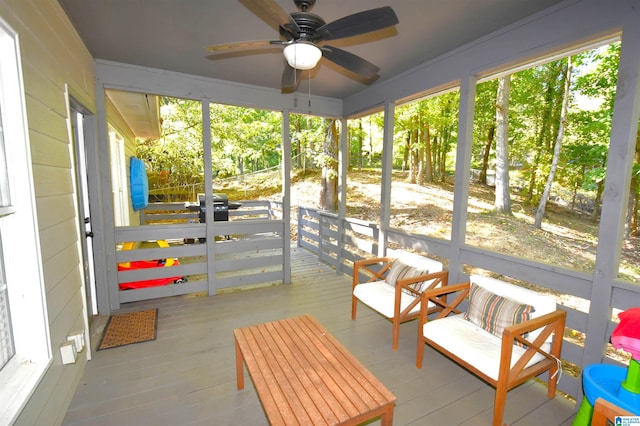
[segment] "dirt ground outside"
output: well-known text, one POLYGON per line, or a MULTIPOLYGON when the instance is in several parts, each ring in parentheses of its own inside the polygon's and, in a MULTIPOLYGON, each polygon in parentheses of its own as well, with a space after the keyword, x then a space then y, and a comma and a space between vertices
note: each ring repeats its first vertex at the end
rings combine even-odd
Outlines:
MULTIPOLYGON (((541 230, 534 227, 535 206, 528 206, 521 195, 512 191, 511 198, 513 215, 501 215, 494 211, 494 188, 472 181, 469 194, 465 242, 470 245, 506 254, 522 253, 527 259, 590 273, 594 269, 599 223, 593 220, 589 213, 573 210, 564 202, 549 201, 541 230)), ((394 171, 391 195, 391 226, 410 232, 450 240, 453 203, 453 183, 449 181, 420 185, 408 183, 408 172, 394 171)), ((380 217, 381 170, 349 171, 347 179, 347 216, 379 224, 380 217)), ((246 176, 241 180, 213 182, 217 192, 226 192, 230 200, 279 199, 281 191, 280 171, 246 176)), ((296 171, 291 180, 291 239, 297 239, 297 207, 319 208, 320 190, 320 170, 296 171)), ((619 278, 635 283, 640 283, 640 238, 635 237, 623 242, 619 278)), ((589 312, 589 301, 569 295, 554 293, 559 303, 584 312, 589 312)), ((585 336, 579 332, 567 329, 564 337, 579 345, 583 345, 585 336)), ((617 351, 609 344, 608 355, 623 362, 628 361, 628 354, 617 351)), ((581 373, 576 366, 564 365, 565 371, 576 377, 581 373)), ((617 312, 613 312, 612 320, 617 321, 617 312)))
MULTIPOLYGON (((472 181, 469 195, 465 242, 470 245, 502 253, 522 253, 528 259, 582 271, 592 272, 594 268, 599 223, 592 220, 590 214, 574 210, 568 206, 552 201, 548 203, 541 230, 533 226, 536 206, 528 206, 521 195, 512 191, 511 198, 513 215, 499 215, 493 209, 495 188, 472 181)), ((408 172, 394 171, 391 196, 391 226, 410 232, 450 240, 453 202, 453 183, 448 181, 420 185, 408 183, 408 172)), ((347 179, 347 216, 379 224, 380 206, 380 170, 349 171, 347 179)), ((250 175, 240 181, 220 182, 215 191, 227 193, 230 200, 255 199, 272 199, 280 195, 279 171, 275 173, 250 175)), ((297 206, 319 208, 320 188, 320 171, 315 171, 296 172, 291 181, 292 238, 296 238, 297 226, 297 206)), ((631 282, 640 282, 640 238, 635 237, 623 243, 620 270, 620 277, 631 282)))

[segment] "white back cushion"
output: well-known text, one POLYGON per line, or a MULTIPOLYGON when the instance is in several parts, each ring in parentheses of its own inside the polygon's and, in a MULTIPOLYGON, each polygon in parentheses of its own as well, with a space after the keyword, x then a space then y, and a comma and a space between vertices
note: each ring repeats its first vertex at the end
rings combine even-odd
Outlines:
POLYGON ((443 271, 443 265, 441 262, 422 256, 415 253, 408 252, 401 250, 389 250, 388 257, 396 258, 401 260, 405 264, 413 267, 419 269, 428 270, 430 273, 443 271))

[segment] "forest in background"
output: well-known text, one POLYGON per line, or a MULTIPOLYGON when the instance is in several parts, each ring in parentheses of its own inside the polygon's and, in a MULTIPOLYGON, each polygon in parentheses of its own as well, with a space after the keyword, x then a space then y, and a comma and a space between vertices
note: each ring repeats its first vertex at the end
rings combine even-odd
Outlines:
MULTIPOLYGON (((597 245, 597 227, 604 184, 620 44, 614 43, 480 82, 476 91, 471 170, 474 181, 485 187, 492 200, 484 199, 486 211, 517 219, 542 231, 538 218, 546 220, 547 229, 557 229, 547 208, 562 207, 563 211, 577 214, 591 231, 590 237, 579 237, 590 247, 597 245)), ((395 107, 393 166, 405 182, 423 188, 452 188, 457 142, 459 91, 455 88, 395 107)), ((166 97, 162 99, 162 139, 138 142, 137 155, 147 163, 152 191, 193 199, 192 194, 205 191, 200 102, 166 97)), ((244 181, 251 173, 281 169, 281 113, 217 104, 211 104, 211 121, 214 188, 226 180, 244 181)), ((292 171, 297 178, 313 171, 320 171, 317 207, 334 210, 337 202, 337 158, 340 123, 330 119, 303 115, 291 115, 292 171)), ((348 121, 349 170, 379 169, 381 165, 383 114, 378 113, 348 121)), ((399 205, 407 204, 404 196, 392 189, 392 220, 400 227, 423 221, 417 232, 445 238, 451 236, 446 224, 451 215, 452 195, 439 209, 438 219, 428 216, 417 219, 399 205)), ((630 191, 625 238, 628 244, 638 233, 638 185, 637 174, 640 154, 637 148, 630 191)), ((277 175, 266 184, 261 193, 280 193, 281 182, 277 175)), ((430 198, 419 190, 421 207, 430 198)), ((351 196, 355 208, 360 203, 351 196)))

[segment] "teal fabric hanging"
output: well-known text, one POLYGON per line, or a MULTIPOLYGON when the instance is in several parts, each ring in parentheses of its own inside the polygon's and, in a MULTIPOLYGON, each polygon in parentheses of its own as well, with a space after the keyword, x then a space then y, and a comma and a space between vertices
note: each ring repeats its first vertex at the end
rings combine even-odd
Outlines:
POLYGON ((131 157, 130 162, 130 176, 131 196, 133 209, 136 211, 148 206, 149 191, 148 186, 148 180, 145 165, 143 161, 135 157, 131 157))

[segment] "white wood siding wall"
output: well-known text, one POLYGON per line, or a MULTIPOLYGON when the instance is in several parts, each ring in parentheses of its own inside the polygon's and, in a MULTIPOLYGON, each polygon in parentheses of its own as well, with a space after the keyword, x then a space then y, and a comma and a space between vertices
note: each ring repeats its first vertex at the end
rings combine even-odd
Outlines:
MULTIPOLYGON (((93 60, 60 7, 55 0, 22 0, 18 1, 0 0, 0 15, 19 35, 34 178, 38 224, 40 234, 46 297, 53 358, 50 366, 18 419, 17 424, 32 425, 61 423, 86 363, 86 357, 82 353, 77 364, 62 366, 58 348, 72 330, 84 330, 82 286, 78 239, 78 221, 76 217, 71 149, 67 124, 67 103, 65 93, 67 89, 80 102, 95 112, 93 60)), ((25 267, 29 267, 29 259, 25 259, 25 267)))
MULTIPOLYGON (((129 167, 130 161, 130 157, 135 156, 136 150, 135 136, 123 118, 112 103, 107 98, 107 107, 106 111, 109 123, 111 125, 117 130, 124 140, 124 148, 125 164, 121 165, 126 169, 127 184, 129 183, 130 175, 130 171, 129 167)), ((127 202, 129 213, 129 226, 136 226, 140 225, 140 213, 133 210, 130 193, 127 202)))

